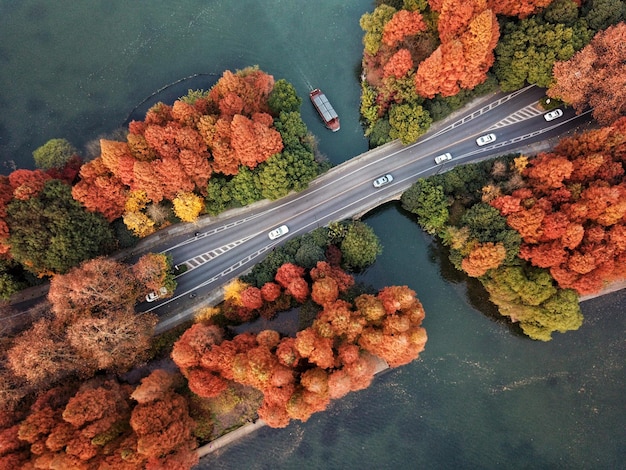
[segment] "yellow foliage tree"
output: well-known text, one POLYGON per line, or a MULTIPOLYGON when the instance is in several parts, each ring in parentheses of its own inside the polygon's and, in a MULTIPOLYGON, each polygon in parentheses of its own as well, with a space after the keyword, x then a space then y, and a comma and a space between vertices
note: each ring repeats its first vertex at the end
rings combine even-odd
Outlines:
POLYGON ((137 236, 141 238, 145 237, 151 234, 155 231, 154 223, 148 216, 141 212, 126 212, 123 216, 123 220, 126 227, 130 230, 137 236))
POLYGON ((181 192, 174 198, 173 202, 174 212, 178 218, 185 222, 195 222, 204 208, 204 203, 201 197, 191 192, 181 192))
POLYGON ((149 201, 149 199, 145 190, 132 190, 125 204, 125 212, 138 212, 143 210, 146 206, 149 201))
POLYGON ((224 287, 224 301, 230 301, 231 304, 238 306, 242 306, 241 299, 241 293, 250 286, 248 284, 238 279, 236 279, 224 287))

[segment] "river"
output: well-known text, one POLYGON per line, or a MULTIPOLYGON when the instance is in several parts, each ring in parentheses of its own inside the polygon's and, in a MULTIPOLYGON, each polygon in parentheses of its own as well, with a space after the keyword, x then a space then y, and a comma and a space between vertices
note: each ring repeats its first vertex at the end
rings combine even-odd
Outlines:
MULTIPOLYGON (((626 468, 626 408, 624 404, 626 345, 625 291, 584 302, 585 323, 578 331, 555 335, 549 343, 529 341, 492 314, 479 288, 468 283, 446 261, 445 252, 395 204, 388 204, 365 217, 382 240, 385 253, 359 279, 380 288, 393 283, 412 287, 426 308, 429 340, 420 360, 377 377, 370 389, 349 395, 305 423, 295 422, 283 430, 265 428, 202 460, 200 469, 464 469, 526 468, 607 469, 626 468)), ((302 0, 193 0, 134 2, 119 0, 0 0, 0 105, 0 156, 5 174, 13 164, 32 169, 31 151, 51 138, 66 137, 79 148, 122 125, 133 108, 156 90, 183 77, 201 73, 211 74, 255 64, 276 77, 289 79, 304 98, 311 87, 323 88, 341 117, 341 132, 327 132, 306 99, 303 104, 303 118, 319 139, 321 149, 333 163, 340 163, 368 149, 358 121, 358 68, 361 52, 360 14, 372 9, 372 1, 302 0)), ((202 86, 202 78, 190 81, 194 88, 202 86)))

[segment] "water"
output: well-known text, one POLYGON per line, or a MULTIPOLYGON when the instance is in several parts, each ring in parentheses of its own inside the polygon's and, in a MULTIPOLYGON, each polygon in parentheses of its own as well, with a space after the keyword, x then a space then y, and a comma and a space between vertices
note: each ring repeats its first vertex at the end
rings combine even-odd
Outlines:
MULTIPOLYGON (((304 423, 295 422, 285 429, 264 429, 203 460, 199 469, 285 469, 524 468, 609 469, 624 468, 626 407, 624 403, 626 345, 624 341, 626 293, 617 293, 583 303, 585 322, 579 331, 556 335, 551 343, 532 342, 489 315, 479 289, 469 285, 445 261, 445 254, 393 203, 380 209, 365 219, 382 239, 385 253, 360 279, 379 287, 396 284, 413 287, 426 308, 429 341, 419 361, 380 376, 369 389, 350 395, 304 423)), ((0 0, 0 106, 0 158, 7 173, 12 160, 20 167, 32 167, 31 151, 51 138, 65 137, 79 147, 123 124, 131 110, 154 91, 183 77, 258 64, 264 70, 292 82, 303 97, 312 86, 324 89, 341 118, 342 130, 334 134, 325 129, 306 99, 303 105, 303 117, 332 163, 339 163, 367 149, 358 120, 358 69, 361 47, 360 14, 372 8, 372 1, 200 0, 133 2, 118 0, 55 0, 0 0)))

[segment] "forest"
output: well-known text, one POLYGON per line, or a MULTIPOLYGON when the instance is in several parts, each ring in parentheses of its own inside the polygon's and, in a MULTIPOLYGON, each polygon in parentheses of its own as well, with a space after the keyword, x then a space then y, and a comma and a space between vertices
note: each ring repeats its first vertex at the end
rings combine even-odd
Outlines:
POLYGON ((476 97, 495 90, 513 91, 530 84, 550 89, 548 96, 561 99, 579 111, 590 105, 599 123, 609 124, 626 111, 622 96, 625 83, 622 21, 626 18, 626 6, 622 0, 537 0, 515 1, 488 0, 378 0, 375 9, 361 17, 360 25, 364 32, 361 83, 361 117, 371 148, 398 138, 405 144, 414 142, 429 129, 432 122, 442 119, 476 97))
POLYGON ((626 279, 626 185, 624 178, 626 167, 626 116, 609 125, 564 138, 551 151, 533 156, 510 155, 475 164, 460 166, 442 174, 420 180, 402 195, 403 207, 417 216, 418 223, 428 232, 438 237, 449 249, 450 259, 456 268, 480 280, 501 313, 517 323, 525 334, 534 339, 549 341, 552 333, 578 329, 582 322, 578 296, 600 292, 608 283, 626 279))
POLYGON ((39 318, 30 328, 3 339, 0 379, 0 469, 30 468, 127 469, 187 469, 199 462, 196 447, 260 417, 271 427, 284 427, 293 419, 304 421, 351 391, 367 388, 380 367, 398 367, 418 358, 428 338, 421 324, 426 313, 413 291, 405 286, 391 286, 378 290, 357 284, 347 269, 360 269, 372 264, 382 248, 373 230, 361 222, 336 222, 282 245, 244 277, 225 287, 223 304, 199 309, 193 321, 159 337, 154 336, 155 315, 135 312, 134 306, 146 293, 162 286, 175 290, 171 261, 164 255, 146 254, 131 266, 100 256, 52 278, 47 302, 37 307, 39 318), (288 311, 296 311, 299 318, 298 330, 286 335, 270 329, 237 333, 234 328, 260 318, 271 320, 288 311))
POLYGON ((277 199, 292 191, 300 191, 329 166, 315 156, 315 141, 300 116, 301 101, 292 85, 283 79, 277 81, 256 66, 234 72, 226 71, 209 91, 195 90, 171 104, 158 103, 148 111, 143 121, 132 121, 122 133, 125 140, 100 139, 99 156, 83 164, 77 150, 66 139, 53 139, 33 152, 37 170, 18 169, 0 179, 0 298, 7 299, 16 292, 57 274, 63 274, 83 261, 130 246, 159 229, 178 222, 193 222, 202 214, 217 214, 229 208, 243 206, 262 199, 277 199))

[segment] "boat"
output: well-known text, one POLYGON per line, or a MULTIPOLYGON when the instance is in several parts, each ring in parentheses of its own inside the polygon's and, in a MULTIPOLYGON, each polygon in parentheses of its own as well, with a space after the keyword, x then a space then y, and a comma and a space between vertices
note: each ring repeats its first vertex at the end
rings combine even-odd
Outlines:
POLYGON ((318 89, 315 89, 310 92, 310 98, 318 113, 324 122, 327 128, 334 132, 338 131, 340 127, 339 117, 323 92, 318 89))

